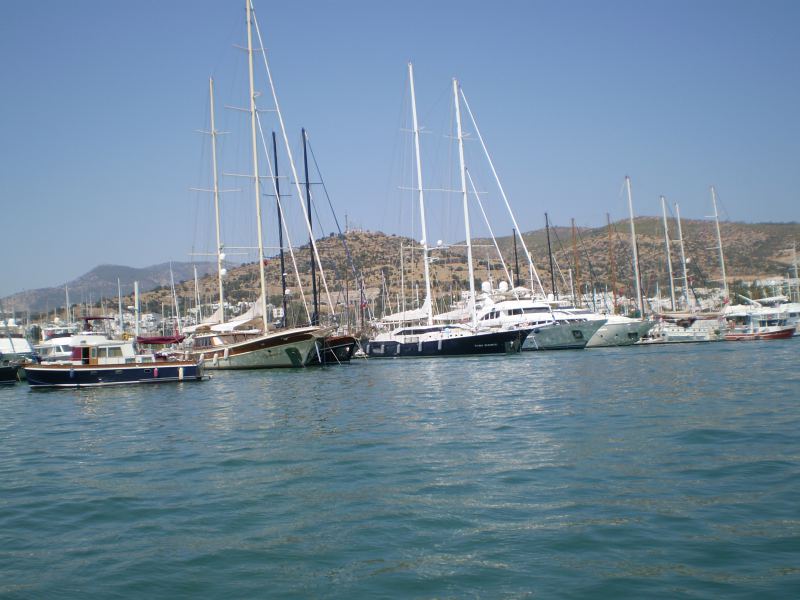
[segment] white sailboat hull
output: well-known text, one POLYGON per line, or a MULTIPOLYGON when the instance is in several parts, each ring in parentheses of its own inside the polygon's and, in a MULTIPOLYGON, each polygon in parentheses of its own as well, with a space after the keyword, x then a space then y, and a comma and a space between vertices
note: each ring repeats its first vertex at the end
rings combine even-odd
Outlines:
POLYGON ((190 353, 191 357, 202 360, 205 369, 254 369, 277 368, 297 368, 305 366, 310 360, 312 353, 317 351, 316 340, 322 330, 316 327, 307 327, 278 331, 254 337, 241 342, 220 346, 197 349, 190 353))

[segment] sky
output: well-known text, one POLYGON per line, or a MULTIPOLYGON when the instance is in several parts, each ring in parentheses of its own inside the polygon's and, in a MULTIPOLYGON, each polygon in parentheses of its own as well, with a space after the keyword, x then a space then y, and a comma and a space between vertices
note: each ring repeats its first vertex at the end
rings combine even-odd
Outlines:
MULTIPOLYGON (((411 185, 407 62, 414 61, 426 189, 460 187, 454 175, 451 78, 457 77, 476 117, 521 230, 542 228, 546 211, 554 223, 595 226, 628 216, 622 178, 631 176, 635 214, 659 215, 659 195, 679 203, 682 217, 702 218, 711 214, 709 185, 717 187, 723 219, 748 222, 797 221, 800 216, 800 37, 796 33, 800 4, 794 1, 532 1, 274 2, 254 1, 293 152, 301 169, 300 128, 305 126, 320 172, 311 174, 322 233, 335 229, 320 183, 323 179, 341 224, 392 233, 420 235, 412 197, 402 187, 411 185)), ((215 248, 210 195, 189 188, 210 186, 210 138, 196 131, 209 128, 208 77, 214 76, 217 124, 221 173, 250 173, 248 114, 224 107, 247 107, 247 64, 243 1, 143 0, 136 2, 4 1, 0 29, 3 82, 0 98, 0 192, 5 260, 0 268, 0 296, 27 289, 63 284, 102 263, 142 267, 171 260, 183 262, 215 248)), ((231 260, 251 260, 256 237, 251 179, 225 175, 220 187, 241 190, 223 194, 223 235, 231 260)), ((465 236, 459 193, 429 193, 429 238, 457 241, 465 236)), ((466 123, 468 164, 486 204, 497 207, 499 197, 470 123, 466 123)), ((271 109, 260 53, 255 61, 259 108, 271 109)), ((275 247, 274 215, 264 211, 265 243, 275 247)), ((303 240, 299 209, 287 209, 297 244, 303 240)), ((495 233, 508 235, 512 227, 497 214, 495 233)), ((486 233, 472 205, 473 232, 486 233)), ((278 151, 282 169, 289 169, 285 151, 278 151)), ((295 181, 286 175, 282 194, 295 181)))

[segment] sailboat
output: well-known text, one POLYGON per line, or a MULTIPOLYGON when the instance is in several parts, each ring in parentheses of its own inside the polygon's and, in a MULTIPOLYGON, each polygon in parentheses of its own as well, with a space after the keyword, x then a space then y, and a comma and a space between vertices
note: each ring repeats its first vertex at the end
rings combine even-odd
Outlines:
POLYGON ((666 199, 661 195, 661 200, 668 274, 669 275, 671 311, 663 312, 658 315, 658 322, 649 332, 643 343, 690 343, 722 341, 726 321, 717 313, 702 313, 689 310, 688 295, 688 279, 678 203, 675 204, 678 224, 678 230, 683 270, 684 288, 687 311, 678 311, 672 268, 669 233, 666 212, 666 199))
POLYGON ((759 301, 743 298, 749 301, 749 305, 732 306, 726 311, 725 316, 728 326, 723 338, 727 341, 745 341, 783 339, 791 338, 796 332, 795 324, 789 322, 787 316, 777 308, 762 305, 759 301))
POLYGON ((644 312, 644 302, 641 287, 639 268, 638 252, 633 213, 631 185, 630 178, 626 175, 625 182, 627 193, 629 212, 636 296, 636 302, 640 313, 640 317, 629 317, 615 314, 601 315, 587 309, 577 308, 561 308, 556 311, 575 316, 582 316, 592 320, 606 319, 606 323, 594 334, 587 344, 587 348, 618 346, 628 346, 639 342, 650 330, 654 326, 655 322, 643 318, 644 312))
POLYGON ((208 369, 247 369, 293 367, 303 367, 310 361, 312 353, 317 353, 317 340, 324 336, 324 331, 314 324, 304 327, 276 330, 270 328, 267 311, 261 209, 261 191, 256 130, 257 113, 253 63, 253 13, 251 0, 246 0, 251 138, 252 161, 255 196, 259 260, 260 296, 248 313, 233 321, 224 321, 224 303, 222 281, 222 247, 219 236, 219 189, 216 165, 216 132, 214 125, 213 80, 210 80, 212 155, 214 175, 214 193, 217 224, 217 251, 220 301, 218 312, 221 322, 198 327, 190 339, 191 346, 186 356, 201 360, 208 369))
POLYGON ((429 248, 425 217, 424 191, 421 168, 421 160, 413 68, 409 62, 408 69, 411 98, 414 143, 416 166, 417 188, 422 236, 424 275, 426 297, 421 308, 414 311, 405 311, 384 319, 401 323, 397 328, 374 335, 367 344, 365 351, 368 357, 431 357, 465 355, 501 354, 519 351, 530 329, 509 329, 495 330, 479 326, 477 318, 475 285, 466 181, 466 170, 464 156, 458 81, 453 79, 453 87, 457 133, 462 200, 466 235, 468 273, 470 290, 467 300, 471 322, 434 324, 429 261, 429 248), (419 324, 410 324, 415 320, 423 322, 419 324))
MULTIPOLYGON (((334 365, 348 363, 353 355, 358 342, 355 337, 346 333, 338 333, 331 331, 322 337, 318 337, 316 351, 310 354, 308 365, 334 365)), ((310 184, 308 164, 308 154, 307 150, 308 140, 307 132, 304 128, 302 132, 305 185, 309 234, 309 249, 312 250, 313 232, 311 217, 312 213, 310 184)), ((316 266, 314 253, 310 251, 310 271, 312 283, 312 302, 313 310, 310 321, 312 325, 319 325, 319 302, 316 281, 316 266)), ((275 157, 276 196, 279 196, 277 173, 277 153, 273 142, 273 149, 275 157)), ((281 243, 281 252, 283 251, 281 243)))

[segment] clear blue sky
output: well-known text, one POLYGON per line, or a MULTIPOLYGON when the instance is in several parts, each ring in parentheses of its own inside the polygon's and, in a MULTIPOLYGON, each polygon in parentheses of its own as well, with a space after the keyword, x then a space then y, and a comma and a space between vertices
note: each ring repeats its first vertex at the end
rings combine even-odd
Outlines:
MULTIPOLYGON (((796 221, 800 215, 800 35, 800 3, 795 1, 555 2, 520 1, 255 2, 293 144, 306 126, 338 214, 365 228, 408 234, 407 214, 397 207, 397 161, 408 136, 402 133, 407 105, 406 62, 415 61, 420 111, 433 136, 422 136, 426 149, 439 145, 446 131, 450 77, 459 76, 524 231, 541 227, 545 210, 557 224, 601 225, 607 211, 618 220, 627 209, 619 190, 625 173, 632 176, 636 214, 658 214, 658 195, 680 202, 684 217, 710 215, 708 186, 715 183, 728 219, 746 221, 796 221)), ((40 0, 3 2, 0 32, 3 78, 0 108, 3 247, 0 294, 63 283, 104 262, 142 266, 170 260, 187 260, 191 249, 210 249, 207 205, 208 199, 187 189, 208 184, 208 141, 194 130, 208 126, 207 78, 217 77, 218 129, 226 129, 221 171, 248 172, 246 137, 238 135, 247 118, 222 106, 245 106, 246 59, 232 44, 244 44, 244 2, 199 0, 118 2, 40 0)), ((228 201, 226 239, 241 236, 233 224, 251 208, 249 195, 228 201)), ((458 239, 457 227, 440 234, 458 239)), ((229 177, 224 187, 243 185, 229 177)))

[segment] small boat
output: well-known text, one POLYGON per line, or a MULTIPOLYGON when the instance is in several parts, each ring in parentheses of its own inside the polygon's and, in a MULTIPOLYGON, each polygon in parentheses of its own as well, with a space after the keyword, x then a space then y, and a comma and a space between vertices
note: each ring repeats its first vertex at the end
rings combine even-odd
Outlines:
POLYGON ((658 320, 654 327, 638 343, 642 345, 668 343, 694 343, 722 341, 725 327, 724 319, 715 314, 696 314, 666 313, 658 316, 658 320))
MULTIPOLYGON (((110 339, 107 335, 88 330, 70 338, 71 359, 67 361, 21 365, 29 384, 32 388, 55 387, 79 387, 203 380, 202 365, 196 361, 174 360, 165 360, 153 353, 137 353, 134 342, 110 339)), ((86 317, 87 329, 94 317, 86 317)))
POLYGON ((759 307, 754 308, 742 306, 742 310, 731 310, 725 315, 728 322, 728 329, 723 336, 726 341, 739 341, 785 339, 793 336, 795 332, 795 325, 788 322, 787 318, 783 313, 759 307))

